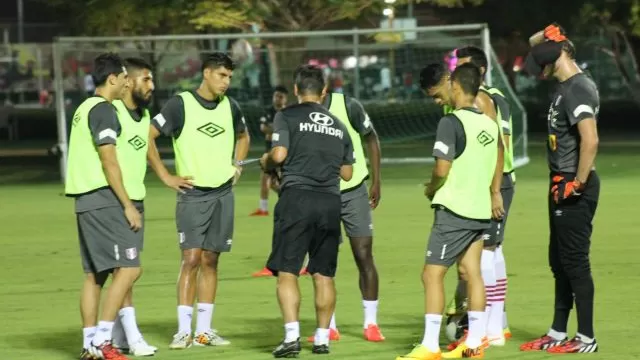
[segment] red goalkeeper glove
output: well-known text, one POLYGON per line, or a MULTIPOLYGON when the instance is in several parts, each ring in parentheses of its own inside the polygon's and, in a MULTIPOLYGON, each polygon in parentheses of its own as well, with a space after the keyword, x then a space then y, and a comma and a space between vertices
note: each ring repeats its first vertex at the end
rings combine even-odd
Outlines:
POLYGON ((585 184, 576 179, 571 181, 567 181, 563 176, 555 176, 551 179, 553 184, 551 188, 551 192, 553 199, 556 204, 560 204, 568 199, 579 196, 581 195, 583 190, 584 190, 585 184))
POLYGON ((568 39, 565 34, 566 34, 563 28, 559 25, 555 23, 550 25, 549 25, 545 28, 544 33, 544 35, 545 39, 556 42, 560 42, 564 41, 568 39))

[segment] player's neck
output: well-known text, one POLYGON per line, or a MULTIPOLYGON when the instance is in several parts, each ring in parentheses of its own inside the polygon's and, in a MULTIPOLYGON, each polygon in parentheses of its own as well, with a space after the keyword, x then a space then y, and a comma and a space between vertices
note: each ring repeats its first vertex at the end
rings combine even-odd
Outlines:
POLYGON ((106 101, 110 103, 114 100, 115 100, 115 96, 112 96, 109 92, 105 87, 99 87, 101 88, 96 88, 95 93, 96 96, 99 96, 105 99, 106 101))
POLYGON ((125 105, 129 110, 134 111, 132 110, 137 110, 139 106, 137 105, 133 99, 133 97, 129 95, 130 96, 125 96, 122 100, 125 105))
POLYGON ((556 71, 554 75, 559 82, 563 82, 576 75, 577 74, 582 73, 582 71, 574 61, 570 60, 571 61, 563 61, 559 63, 556 71))
POLYGON ((217 99, 220 95, 214 93, 208 90, 205 86, 201 85, 197 90, 196 88, 196 92, 199 96, 208 101, 213 101, 217 99))
POLYGON ((322 97, 320 96, 310 95, 312 96, 306 95, 304 96, 299 96, 299 103, 314 103, 321 104, 322 102, 322 97))

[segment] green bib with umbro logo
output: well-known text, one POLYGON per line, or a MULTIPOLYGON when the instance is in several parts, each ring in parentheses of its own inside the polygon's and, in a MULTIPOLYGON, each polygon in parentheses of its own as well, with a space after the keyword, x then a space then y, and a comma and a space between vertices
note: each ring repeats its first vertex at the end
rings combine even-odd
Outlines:
POLYGON ((176 171, 179 176, 191 176, 195 186, 201 187, 216 188, 228 182, 234 175, 236 170, 233 162, 235 135, 230 101, 225 95, 216 108, 212 110, 207 109, 200 104, 191 92, 186 91, 179 94, 183 101, 184 107, 184 125, 179 137, 173 139, 173 146, 175 155, 176 171))
POLYGON ((116 100, 111 103, 115 106, 121 129, 121 132, 116 147, 117 156, 121 169, 124 186, 131 200, 143 201, 147 193, 144 181, 147 169, 147 160, 148 138, 150 122, 151 117, 148 110, 144 109, 142 118, 138 121, 133 118, 126 106, 121 100, 116 100))
POLYGON ((436 193, 432 202, 434 206, 441 205, 458 215, 466 218, 480 220, 491 220, 491 201, 490 188, 495 170, 498 157, 498 149, 497 142, 500 135, 497 123, 486 115, 463 109, 456 110, 451 113, 460 120, 465 132, 466 145, 463 152, 453 160, 451 168, 445 183, 436 193))

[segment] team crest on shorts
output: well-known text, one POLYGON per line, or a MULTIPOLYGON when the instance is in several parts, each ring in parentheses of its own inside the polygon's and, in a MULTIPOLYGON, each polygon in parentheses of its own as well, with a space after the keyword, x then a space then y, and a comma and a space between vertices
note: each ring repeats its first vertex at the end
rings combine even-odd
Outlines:
POLYGON ((125 250, 125 255, 127 259, 132 260, 136 258, 137 256, 137 248, 129 248, 125 250))

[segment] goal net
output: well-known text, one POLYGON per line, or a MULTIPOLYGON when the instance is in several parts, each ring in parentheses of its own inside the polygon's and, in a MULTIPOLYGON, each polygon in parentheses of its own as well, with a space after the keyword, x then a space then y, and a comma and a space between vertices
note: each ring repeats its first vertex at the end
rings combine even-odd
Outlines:
MULTIPOLYGON (((170 97, 181 91, 196 88, 202 80, 200 67, 202 56, 215 51, 229 52, 237 63, 228 95, 237 100, 242 108, 252 139, 252 148, 256 153, 264 149, 263 136, 259 129, 259 120, 266 106, 270 105, 273 88, 281 84, 292 90, 292 79, 295 68, 301 64, 317 64, 324 69, 330 90, 353 96, 362 102, 380 137, 384 163, 421 163, 433 161, 430 148, 443 109, 424 96, 419 88, 419 73, 422 67, 432 62, 445 62, 453 66, 451 51, 461 46, 474 45, 485 49, 491 59, 487 82, 500 88, 510 100, 513 116, 513 140, 517 166, 527 163, 526 113, 515 95, 490 46, 488 28, 482 24, 468 24, 413 28, 400 30, 378 29, 280 33, 148 36, 128 37, 76 37, 58 38, 54 44, 55 89, 62 176, 65 174, 67 141, 70 128, 70 119, 77 106, 88 96, 84 86, 86 75, 92 71, 92 61, 98 54, 109 51, 117 52, 123 57, 142 57, 154 66, 155 95, 151 112, 155 114, 170 97)), ((170 142, 160 143, 163 158, 169 163, 173 157, 170 142)), ((288 102, 294 102, 295 98, 291 95, 288 102)))

